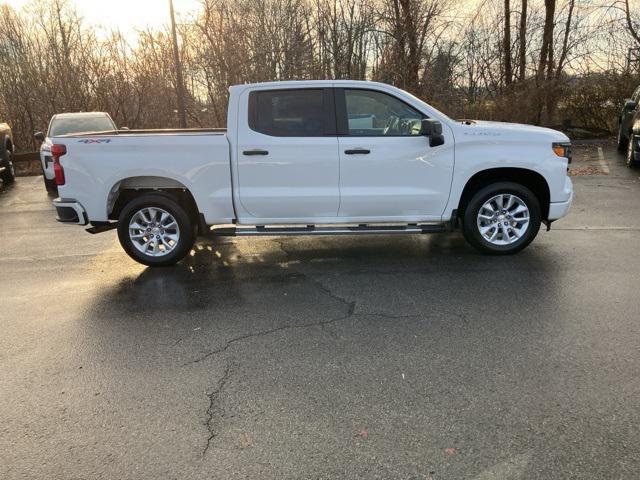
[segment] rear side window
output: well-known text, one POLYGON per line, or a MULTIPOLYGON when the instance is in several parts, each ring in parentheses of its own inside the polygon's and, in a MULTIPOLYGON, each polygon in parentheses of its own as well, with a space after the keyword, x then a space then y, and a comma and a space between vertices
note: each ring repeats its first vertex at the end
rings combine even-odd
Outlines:
POLYGON ((249 125, 251 129, 257 132, 272 136, 289 137, 308 137, 323 136, 331 133, 331 121, 329 116, 332 112, 332 102, 327 101, 329 94, 323 89, 298 89, 291 90, 255 91, 250 93, 249 106, 249 125))

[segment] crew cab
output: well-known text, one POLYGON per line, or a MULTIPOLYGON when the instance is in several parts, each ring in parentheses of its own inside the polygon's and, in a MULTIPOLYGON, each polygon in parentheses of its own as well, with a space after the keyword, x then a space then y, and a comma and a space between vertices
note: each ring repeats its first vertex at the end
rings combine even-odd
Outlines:
POLYGON ((53 115, 50 121, 47 133, 41 132, 36 132, 33 137, 40 142, 40 157, 44 182, 46 190, 55 194, 56 190, 55 177, 53 169, 53 163, 50 150, 52 143, 52 137, 77 133, 88 132, 115 131, 116 126, 109 114, 104 112, 73 112, 53 115))
POLYGON ((573 199, 573 186, 567 174, 570 152, 569 139, 560 132, 540 127, 490 122, 454 120, 407 92, 385 84, 363 81, 290 81, 231 86, 226 129, 106 132, 53 137, 51 151, 60 197, 54 201, 59 221, 90 226, 92 234, 116 227, 122 247, 135 261, 152 266, 174 265, 190 251, 198 234, 229 235, 300 235, 444 232, 460 226, 467 241, 481 252, 506 255, 523 249, 536 237, 542 223, 548 225, 567 214, 573 199))

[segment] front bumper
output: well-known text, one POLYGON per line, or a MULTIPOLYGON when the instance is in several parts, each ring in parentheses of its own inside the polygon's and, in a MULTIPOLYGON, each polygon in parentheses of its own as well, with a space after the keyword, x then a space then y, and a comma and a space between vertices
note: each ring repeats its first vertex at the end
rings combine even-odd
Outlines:
POLYGON ((53 201, 53 204, 56 209, 57 215, 56 220, 59 222, 80 225, 85 225, 89 224, 87 215, 85 210, 80 203, 73 200, 64 199, 58 198, 53 201))
POLYGON ((568 194, 568 200, 561 202, 550 202, 549 209, 548 220, 553 221, 561 218, 567 215, 569 211, 573 201, 574 195, 573 185, 570 178, 566 176, 565 187, 564 191, 568 194))

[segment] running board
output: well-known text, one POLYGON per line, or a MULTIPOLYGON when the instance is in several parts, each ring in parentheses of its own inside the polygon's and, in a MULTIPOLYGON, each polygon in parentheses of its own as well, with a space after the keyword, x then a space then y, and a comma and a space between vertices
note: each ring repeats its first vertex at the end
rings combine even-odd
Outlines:
POLYGON ((345 235, 368 234, 415 234, 438 233, 447 231, 446 225, 437 224, 411 224, 407 225, 394 225, 386 226, 370 225, 348 226, 321 226, 309 225, 305 227, 286 227, 281 226, 275 227, 266 227, 262 226, 252 227, 229 227, 215 228, 211 229, 211 234, 217 236, 293 236, 316 235, 345 235))

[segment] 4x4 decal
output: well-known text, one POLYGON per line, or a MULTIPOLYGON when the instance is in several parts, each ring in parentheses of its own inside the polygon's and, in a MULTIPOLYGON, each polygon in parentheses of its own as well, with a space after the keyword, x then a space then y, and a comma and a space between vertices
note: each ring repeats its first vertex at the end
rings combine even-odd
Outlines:
POLYGON ((83 140, 79 140, 78 143, 91 144, 95 144, 110 143, 111 141, 111 139, 81 139, 83 140))

